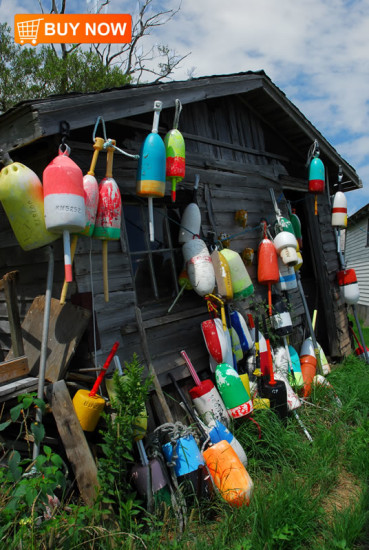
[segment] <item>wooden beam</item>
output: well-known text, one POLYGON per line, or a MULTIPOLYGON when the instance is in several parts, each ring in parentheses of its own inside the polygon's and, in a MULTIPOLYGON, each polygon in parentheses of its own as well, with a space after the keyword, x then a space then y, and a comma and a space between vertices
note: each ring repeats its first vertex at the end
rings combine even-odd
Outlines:
POLYGON ((48 386, 46 390, 46 394, 51 407, 57 425, 58 431, 63 443, 68 459, 72 466, 80 493, 83 499, 87 505, 93 505, 96 498, 96 491, 99 485, 97 477, 97 467, 83 431, 76 414, 73 405, 70 395, 64 380, 61 380, 48 386))
POLYGON ((28 362, 27 357, 23 356, 10 361, 0 363, 0 384, 19 378, 28 374, 29 370, 28 366, 28 362))

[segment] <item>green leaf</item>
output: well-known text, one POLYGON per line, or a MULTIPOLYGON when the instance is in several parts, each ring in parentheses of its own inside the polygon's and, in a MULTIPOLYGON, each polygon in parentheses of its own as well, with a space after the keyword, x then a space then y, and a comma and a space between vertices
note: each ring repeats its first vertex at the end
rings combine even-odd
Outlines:
POLYGON ((33 398, 29 396, 27 396, 23 399, 22 404, 24 409, 28 409, 33 402, 33 398))
POLYGON ((13 451, 9 460, 8 465, 13 478, 15 482, 19 480, 22 474, 22 470, 19 466, 20 459, 20 455, 18 451, 13 451))
POLYGON ((18 418, 23 408, 23 403, 19 403, 19 404, 15 406, 10 409, 10 413, 12 421, 15 422, 18 418))
POLYGON ((7 422, 0 423, 0 431, 2 431, 6 429, 11 423, 11 421, 5 421, 7 422))
POLYGON ((31 430, 37 444, 39 444, 43 439, 45 435, 45 430, 43 424, 35 422, 31 424, 31 430))

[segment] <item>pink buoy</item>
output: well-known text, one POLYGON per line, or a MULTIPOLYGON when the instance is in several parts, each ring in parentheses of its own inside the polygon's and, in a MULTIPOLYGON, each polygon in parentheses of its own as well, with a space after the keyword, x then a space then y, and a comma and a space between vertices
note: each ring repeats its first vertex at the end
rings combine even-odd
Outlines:
POLYGON ((83 175, 81 170, 76 163, 69 158, 70 148, 66 147, 64 153, 60 147, 58 156, 54 158, 44 170, 43 175, 44 208, 46 228, 50 231, 63 234, 65 274, 65 279, 68 283, 72 281, 72 271, 70 245, 70 232, 74 233, 83 230, 86 224, 85 205, 85 194, 83 186, 83 175))

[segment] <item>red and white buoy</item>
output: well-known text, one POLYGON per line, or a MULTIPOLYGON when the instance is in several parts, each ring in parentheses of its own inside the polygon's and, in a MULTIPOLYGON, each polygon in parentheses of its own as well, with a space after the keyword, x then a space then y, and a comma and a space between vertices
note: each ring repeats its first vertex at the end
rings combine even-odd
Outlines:
POLYGON ((44 208, 46 228, 50 231, 63 234, 65 274, 65 279, 68 283, 72 281, 72 267, 70 245, 70 232, 75 233, 84 229, 86 224, 85 203, 85 194, 83 186, 83 173, 76 163, 69 158, 70 148, 66 146, 64 152, 60 146, 58 156, 54 158, 44 170, 43 175, 44 208))
POLYGON ((344 193, 341 191, 337 191, 334 197, 332 210, 332 214, 331 223, 333 227, 346 228, 347 226, 347 200, 344 193))
POLYGON ((338 283, 340 287, 341 296, 345 303, 352 305, 357 303, 360 297, 360 292, 355 271, 354 269, 345 269, 337 272, 338 283))

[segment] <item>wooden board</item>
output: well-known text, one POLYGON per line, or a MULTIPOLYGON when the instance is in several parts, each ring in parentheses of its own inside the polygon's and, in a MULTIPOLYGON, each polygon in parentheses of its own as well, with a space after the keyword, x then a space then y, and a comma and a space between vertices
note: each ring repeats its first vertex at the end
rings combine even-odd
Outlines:
MULTIPOLYGON (((56 382, 64 377, 70 360, 87 326, 91 312, 80 307, 67 303, 61 305, 58 299, 51 298, 48 340, 48 344, 45 379, 51 382, 56 382)), ((37 376, 39 371, 40 355, 43 329, 45 302, 45 296, 38 296, 34 300, 22 323, 22 330, 24 346, 24 352, 28 359, 30 376, 37 376)), ((5 360, 13 359, 13 352, 11 350, 5 360)))
POLYGON ((64 380, 61 380, 47 387, 46 392, 47 398, 51 406, 54 418, 68 458, 72 466, 76 480, 81 496, 87 505, 92 505, 96 497, 96 488, 98 487, 97 468, 84 433, 74 410, 73 404, 68 390, 64 380))
POLYGON ((10 361, 0 363, 0 384, 11 381, 26 375, 29 373, 28 362, 27 358, 24 356, 16 358, 10 361))
POLYGON ((38 379, 33 377, 27 377, 7 384, 0 387, 0 402, 6 401, 12 399, 17 396, 24 393, 29 393, 37 390, 38 384, 38 379))

